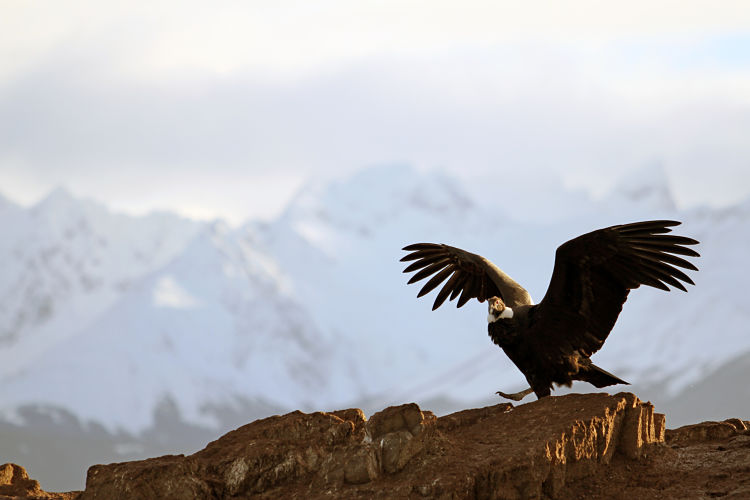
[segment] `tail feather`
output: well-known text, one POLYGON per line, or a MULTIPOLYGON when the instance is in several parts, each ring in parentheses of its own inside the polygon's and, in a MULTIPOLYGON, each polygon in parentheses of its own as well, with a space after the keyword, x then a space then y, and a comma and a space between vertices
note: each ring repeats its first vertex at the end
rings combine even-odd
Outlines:
POLYGON ((586 372, 579 372, 579 379, 590 383, 596 387, 600 388, 618 384, 630 385, 629 383, 621 379, 597 366, 592 363, 592 364, 588 366, 586 372))

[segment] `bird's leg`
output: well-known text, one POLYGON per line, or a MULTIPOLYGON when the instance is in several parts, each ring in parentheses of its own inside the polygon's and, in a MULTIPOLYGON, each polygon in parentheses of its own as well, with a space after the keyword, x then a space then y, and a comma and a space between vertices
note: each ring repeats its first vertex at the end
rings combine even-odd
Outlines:
POLYGON ((495 392, 501 397, 515 401, 520 401, 527 395, 534 391, 534 390, 530 387, 520 392, 508 394, 500 391, 495 392))

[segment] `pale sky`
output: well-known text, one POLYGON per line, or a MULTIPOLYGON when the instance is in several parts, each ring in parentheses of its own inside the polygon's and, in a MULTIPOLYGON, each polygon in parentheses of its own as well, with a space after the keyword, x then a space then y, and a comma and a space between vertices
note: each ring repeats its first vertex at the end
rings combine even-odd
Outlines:
POLYGON ((0 193, 20 203, 32 203, 57 185, 136 214, 162 208, 201 218, 223 217, 234 223, 253 216, 272 217, 305 178, 345 174, 370 165, 404 162, 422 168, 441 168, 467 179, 513 171, 561 177, 565 183, 601 194, 618 179, 655 162, 664 165, 680 205, 726 205, 750 195, 750 5, 746 1, 514 2, 488 1, 252 1, 206 2, 12 1, 0 3, 0 193))

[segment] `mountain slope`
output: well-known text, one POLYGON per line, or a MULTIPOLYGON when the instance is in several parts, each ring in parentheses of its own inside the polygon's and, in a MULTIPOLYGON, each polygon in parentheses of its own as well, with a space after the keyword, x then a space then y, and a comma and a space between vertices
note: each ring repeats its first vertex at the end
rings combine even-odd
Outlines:
POLYGON ((6 264, 0 268, 0 378, 12 376, 35 362, 36 358, 73 336, 113 304, 142 276, 165 263, 175 255, 192 236, 200 224, 169 214, 154 214, 140 219, 111 213, 96 203, 75 199, 62 189, 58 189, 30 209, 14 209, 0 213, 0 226, 4 235, 0 242, 0 258, 6 264))
POLYGON ((158 406, 169 400, 190 424, 217 428, 220 424, 210 407, 244 408, 248 401, 262 402, 266 407, 314 409, 355 403, 371 408, 406 401, 446 401, 446 410, 492 398, 495 391, 525 386, 522 375, 486 337, 486 305, 471 302, 457 311, 451 302, 432 313, 430 297, 416 300, 417 286, 406 286, 400 247, 418 241, 446 242, 487 256, 527 288, 536 300, 543 296, 552 268, 555 248, 568 239, 601 226, 650 218, 676 218, 686 221, 678 232, 701 240, 696 284, 688 294, 644 289, 633 291, 613 332, 594 361, 640 387, 660 388, 654 398, 671 398, 750 349, 742 290, 749 275, 743 262, 750 232, 750 202, 725 210, 678 210, 672 201, 666 176, 660 171, 635 173, 604 199, 594 199, 543 182, 527 203, 549 201, 550 221, 519 212, 521 192, 503 197, 509 186, 496 186, 497 196, 475 196, 492 191, 486 184, 480 189, 435 172, 424 173, 404 166, 368 169, 349 178, 306 185, 277 220, 264 224, 252 222, 234 231, 218 223, 199 223, 164 214, 135 218, 112 214, 102 207, 58 191, 33 208, 0 211, 0 225, 7 237, 0 242, 0 256, 10 263, 0 273, 0 398, 6 419, 23 420, 16 408, 38 404, 64 408, 80 418, 138 434, 152 426, 158 406))
POLYGON ((2 391, 4 403, 10 407, 41 403, 70 409, 82 418, 135 432, 143 430, 153 423, 154 411, 164 399, 174 401, 183 417, 194 423, 215 427, 216 423, 203 409, 208 405, 231 405, 236 398, 260 399, 288 406, 310 402, 315 394, 335 392, 328 387, 336 383, 343 386, 352 378, 337 372, 339 364, 331 361, 337 350, 332 339, 326 340, 293 297, 279 288, 274 275, 223 224, 213 224, 202 228, 180 253, 164 266, 138 280, 103 313, 64 342, 36 357, 33 368, 6 378, 2 391))

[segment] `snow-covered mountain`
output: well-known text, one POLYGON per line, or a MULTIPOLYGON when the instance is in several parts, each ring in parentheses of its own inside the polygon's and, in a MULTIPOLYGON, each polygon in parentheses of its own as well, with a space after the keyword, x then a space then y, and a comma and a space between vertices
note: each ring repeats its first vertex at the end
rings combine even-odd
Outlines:
POLYGON ((11 208, 0 212, 0 227, 4 236, 0 241, 0 258, 4 264, 0 269, 0 378, 7 380, 35 362, 38 356, 59 346, 101 315, 146 274, 162 266, 181 251, 198 228, 197 223, 169 214, 155 214, 140 219, 111 213, 103 207, 91 201, 75 199, 62 189, 58 189, 30 209, 11 208))
POLYGON ((366 169, 350 178, 309 183, 295 196, 278 220, 230 229, 221 222, 201 223, 166 214, 129 218, 58 190, 29 210, 0 202, 0 256, 6 264, 0 270, 0 407, 7 420, 23 421, 16 409, 37 403, 65 409, 80 418, 136 433, 152 426, 155 409, 165 400, 173 401, 183 420, 200 426, 218 426, 209 408, 255 401, 281 408, 323 409, 367 402, 377 408, 389 403, 443 399, 466 405, 487 399, 498 389, 511 390, 525 383, 520 373, 486 337, 486 305, 471 302, 457 311, 451 302, 432 313, 432 298, 415 299, 419 286, 407 286, 400 259, 403 245, 423 241, 449 242, 489 257, 541 300, 551 272, 555 247, 568 239, 602 226, 648 218, 676 218, 685 222, 678 232, 701 240, 696 284, 688 294, 645 289, 632 293, 607 344, 596 356, 596 362, 638 386, 662 386, 664 397, 671 397, 750 350, 747 303, 742 293, 750 274, 743 262, 750 240, 750 202, 723 210, 675 208, 664 173, 652 167, 621 181, 608 197, 596 200, 547 182, 537 189, 463 185, 445 174, 398 167, 366 169))

